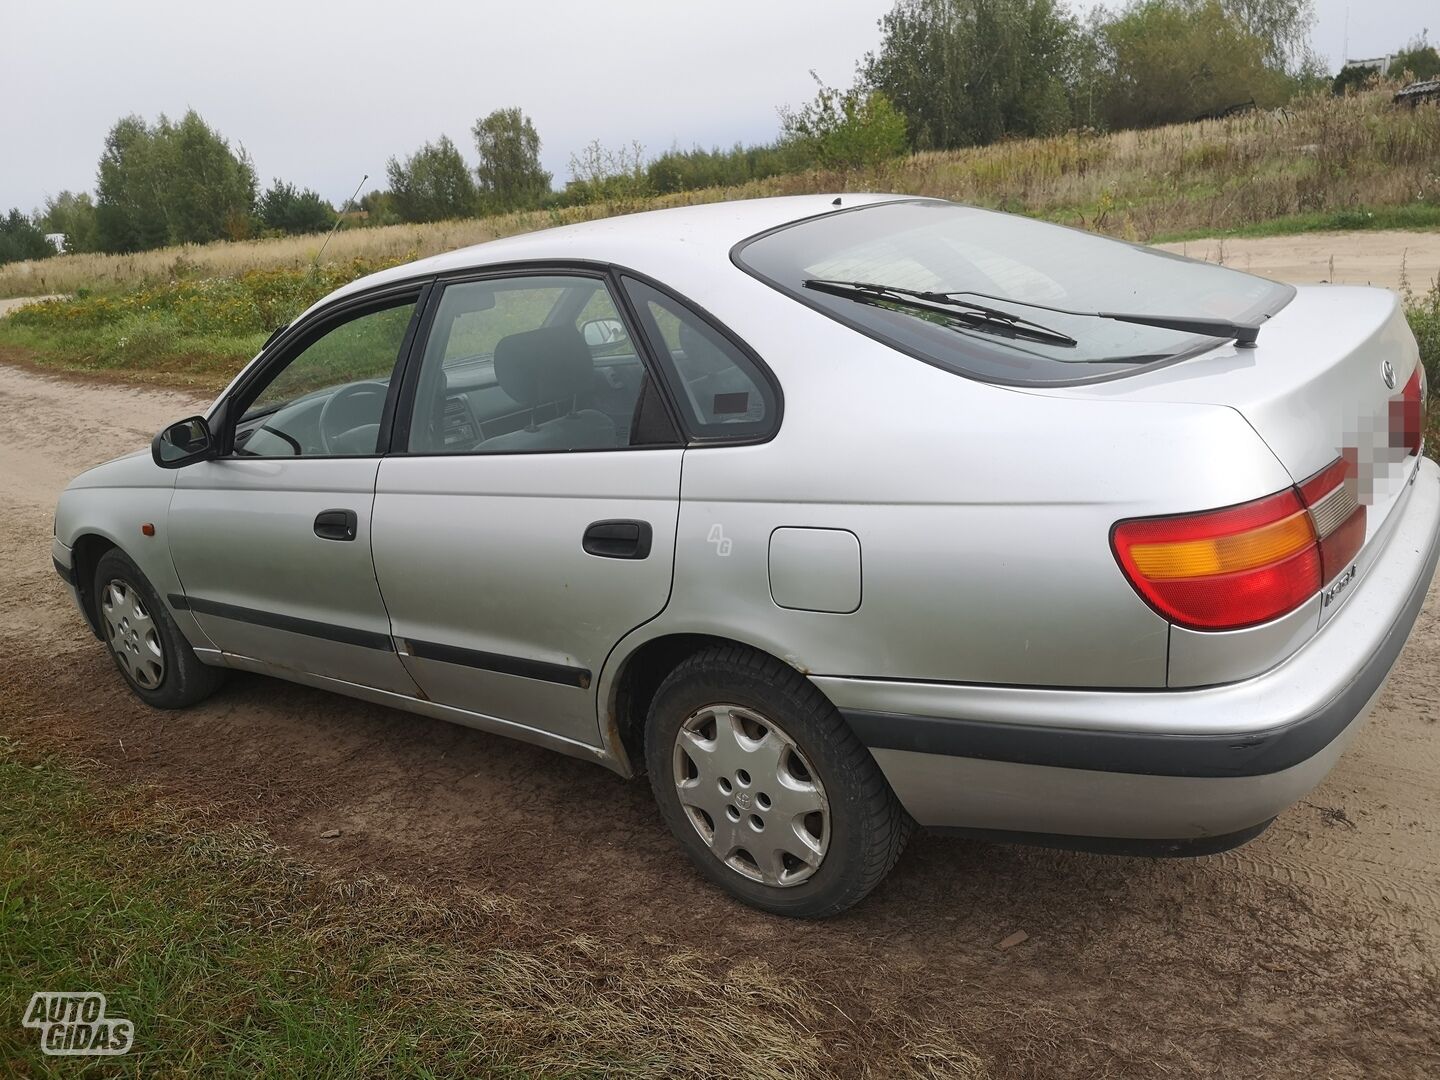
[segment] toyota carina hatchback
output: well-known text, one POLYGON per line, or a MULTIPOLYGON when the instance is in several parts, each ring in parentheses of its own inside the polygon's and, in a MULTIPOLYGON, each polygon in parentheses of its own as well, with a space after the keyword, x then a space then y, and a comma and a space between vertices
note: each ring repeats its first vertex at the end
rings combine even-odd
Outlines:
POLYGON ((550 747, 632 776, 647 771, 664 820, 703 875, 753 905, 794 916, 836 913, 866 895, 896 861, 913 826, 1140 853, 1209 853, 1247 841, 1322 779, 1362 722, 1406 640, 1437 563, 1440 469, 1421 455, 1426 379, 1395 294, 1371 288, 1292 286, 1039 222, 927 199, 847 195, 731 203, 640 214, 502 240, 390 269, 341 288, 276 334, 207 412, 161 431, 148 452, 113 461, 76 478, 58 503, 53 563, 136 695, 157 708, 195 704, 232 668, 268 674, 550 747))

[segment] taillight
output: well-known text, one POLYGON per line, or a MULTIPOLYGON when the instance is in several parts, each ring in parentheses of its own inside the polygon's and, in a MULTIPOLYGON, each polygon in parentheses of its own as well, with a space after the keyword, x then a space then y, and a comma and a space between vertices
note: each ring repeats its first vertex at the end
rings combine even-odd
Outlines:
POLYGON ((1342 458, 1301 485, 1249 503, 1201 513, 1120 521, 1111 536, 1114 553, 1131 584, 1157 612, 1176 625, 1203 630, 1237 629, 1267 622, 1296 609, 1345 569, 1364 541, 1367 511, 1358 503, 1351 465, 1342 458))
POLYGON ((1423 436, 1426 404, 1423 365, 1418 364, 1397 400, 1392 398, 1390 405, 1390 430, 1392 434, 1392 445, 1402 445, 1409 454, 1420 455, 1423 449, 1423 436))

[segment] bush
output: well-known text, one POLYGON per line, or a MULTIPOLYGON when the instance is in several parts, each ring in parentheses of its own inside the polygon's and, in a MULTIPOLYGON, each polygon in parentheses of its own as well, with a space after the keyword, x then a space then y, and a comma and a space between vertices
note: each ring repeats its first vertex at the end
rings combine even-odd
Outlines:
POLYGON ((1387 72, 1390 77, 1398 79, 1407 78, 1418 80, 1427 80, 1440 76, 1440 55, 1435 48, 1427 43, 1424 33, 1414 39, 1396 55, 1387 72))
POLYGON ((579 152, 571 155, 569 165, 571 176, 565 188, 566 201, 572 204, 603 202, 618 204, 617 209, 623 212, 654 194, 644 162, 644 149, 638 142, 613 150, 608 149, 595 139, 579 152))
POLYGON ((738 143, 729 150, 693 148, 687 151, 672 149, 650 162, 646 170, 650 187, 657 195, 715 187, 733 187, 784 173, 794 166, 791 156, 777 144, 746 147, 738 143))
POLYGON ((782 144, 800 165, 827 168, 853 168, 876 165, 903 154, 906 149, 906 122, 883 92, 856 87, 844 92, 825 85, 816 77, 819 88, 816 98, 798 111, 782 109, 782 144))
POLYGON ((1424 366, 1431 395, 1440 395, 1440 276, 1436 277, 1425 294, 1417 296, 1408 285, 1403 286, 1407 318, 1419 345, 1421 361, 1424 366))
POLYGON ((27 216, 17 209, 12 209, 9 214, 0 218, 0 264, 16 261, 40 259, 55 255, 56 251, 39 227, 27 216))
POLYGON ((266 229, 292 235, 321 232, 332 228, 336 215, 331 205, 317 193, 309 189, 300 190, 293 185, 277 178, 259 200, 257 206, 258 216, 266 229))

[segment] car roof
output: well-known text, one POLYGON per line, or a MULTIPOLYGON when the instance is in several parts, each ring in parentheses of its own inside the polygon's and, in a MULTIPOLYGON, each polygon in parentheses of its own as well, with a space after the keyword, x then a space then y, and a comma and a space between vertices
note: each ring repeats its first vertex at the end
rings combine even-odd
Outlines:
POLYGON ((431 256, 360 278, 331 294, 322 303, 394 282, 512 262, 535 261, 590 261, 619 264, 648 273, 657 271, 656 260, 682 253, 684 257, 726 261, 731 247, 750 236, 807 218, 858 206, 908 198, 904 195, 831 193, 732 201, 678 207, 610 217, 515 235, 431 256))

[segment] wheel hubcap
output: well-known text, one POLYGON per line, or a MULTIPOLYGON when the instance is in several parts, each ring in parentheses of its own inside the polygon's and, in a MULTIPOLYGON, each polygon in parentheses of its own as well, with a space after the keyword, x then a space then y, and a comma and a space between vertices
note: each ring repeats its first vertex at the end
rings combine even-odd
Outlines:
POLYGON ((677 736, 673 758, 673 777, 681 804, 694 828, 716 858, 744 877, 772 886, 789 887, 807 880, 819 869, 828 848, 831 828, 828 801, 823 786, 793 740, 778 725, 754 711, 734 704, 716 704, 700 709, 687 718, 677 736))
POLYGON ((165 668, 164 655, 157 627, 136 590, 129 583, 115 578, 105 586, 101 595, 101 607, 110 646, 122 667, 136 685, 146 689, 156 688, 163 678, 165 668))

